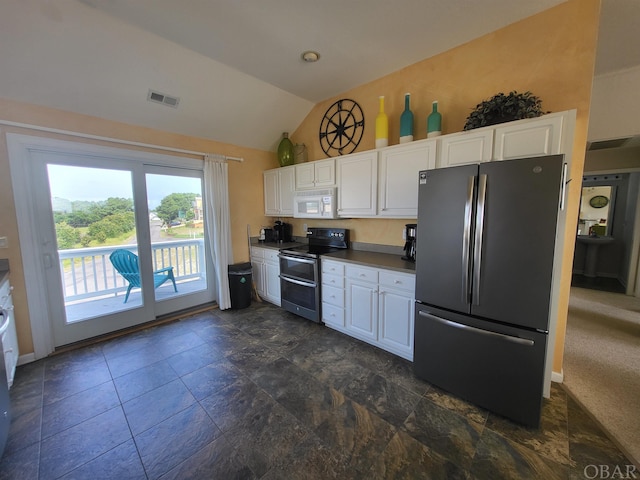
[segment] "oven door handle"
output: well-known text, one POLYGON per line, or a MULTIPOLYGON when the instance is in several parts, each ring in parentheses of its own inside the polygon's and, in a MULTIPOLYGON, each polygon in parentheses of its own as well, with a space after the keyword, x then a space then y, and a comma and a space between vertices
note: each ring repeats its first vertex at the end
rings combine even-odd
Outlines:
POLYGON ((278 254, 278 258, 285 259, 301 263, 311 264, 315 264, 317 260, 313 259, 306 259, 299 257, 292 256, 288 255, 278 254))
POLYGON ((279 274, 279 278, 284 281, 307 287, 316 287, 316 283, 306 282, 290 278, 279 274))

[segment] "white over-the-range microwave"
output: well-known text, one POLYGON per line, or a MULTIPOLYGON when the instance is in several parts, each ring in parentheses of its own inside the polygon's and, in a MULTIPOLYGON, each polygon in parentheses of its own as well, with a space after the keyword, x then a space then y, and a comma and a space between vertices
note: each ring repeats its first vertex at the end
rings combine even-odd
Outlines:
POLYGON ((294 218, 308 218, 331 219, 337 218, 337 208, 336 187, 319 190, 302 190, 294 192, 294 218))

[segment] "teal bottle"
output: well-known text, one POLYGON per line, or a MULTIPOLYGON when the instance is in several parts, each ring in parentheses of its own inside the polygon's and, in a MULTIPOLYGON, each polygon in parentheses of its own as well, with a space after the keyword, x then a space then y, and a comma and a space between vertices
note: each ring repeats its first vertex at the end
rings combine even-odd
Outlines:
POLYGON ((413 128, 414 116, 410 108, 410 93, 405 93, 405 108, 400 118, 400 134, 399 143, 404 143, 413 141, 413 128))
POLYGON ((427 121, 427 138, 435 137, 441 135, 442 115, 438 111, 438 101, 434 101, 432 105, 432 113, 428 116, 427 121))
POLYGON ((281 140, 278 146, 277 154, 279 163, 281 167, 292 165, 294 164, 294 147, 291 141, 288 137, 288 132, 284 132, 281 140))

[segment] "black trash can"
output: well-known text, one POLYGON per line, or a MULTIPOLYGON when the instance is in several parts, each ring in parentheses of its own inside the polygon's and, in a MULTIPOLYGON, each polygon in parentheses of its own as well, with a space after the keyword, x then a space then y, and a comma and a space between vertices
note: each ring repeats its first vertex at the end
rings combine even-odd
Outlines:
POLYGON ((252 271, 250 262, 228 265, 228 274, 230 291, 231 307, 233 309, 241 309, 249 307, 251 305, 252 283, 252 271))

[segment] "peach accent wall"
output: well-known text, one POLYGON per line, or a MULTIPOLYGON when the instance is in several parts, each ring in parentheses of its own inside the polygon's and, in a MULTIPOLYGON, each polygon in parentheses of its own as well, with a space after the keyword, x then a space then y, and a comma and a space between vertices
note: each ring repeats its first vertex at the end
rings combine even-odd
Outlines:
MULTIPOLYGON (((411 92, 411 105, 414 116, 414 140, 426 138, 426 118, 430 112, 432 101, 438 100, 443 119, 443 134, 462 131, 467 116, 477 103, 499 92, 531 91, 543 100, 542 105, 545 110, 555 112, 577 109, 577 120, 572 161, 571 178, 580 179, 583 170, 600 9, 600 0, 570 0, 565 3, 451 50, 420 62, 317 104, 292 136, 294 143, 306 143, 310 159, 321 159, 326 157, 318 142, 318 130, 323 114, 332 103, 340 98, 351 98, 361 105, 365 118, 365 133, 357 151, 374 149, 375 125, 379 95, 385 95, 385 110, 389 119, 389 145, 398 144, 399 118, 404 106, 404 93, 411 92)), ((553 371, 562 373, 562 365, 574 244, 574 226, 577 221, 581 181, 573 181, 569 185, 567 236, 570 240, 565 243, 559 316, 553 371)), ((373 219, 336 222, 331 224, 354 229, 354 240, 363 242, 402 245, 401 232, 406 220, 385 220, 373 219)), ((294 232, 301 231, 301 221, 293 220, 294 232)))
MULTIPOLYGON (((229 186, 231 222, 234 262, 248 261, 247 224, 251 226, 252 232, 257 233, 261 225, 271 223, 271 219, 264 219, 262 171, 278 166, 275 153, 245 148, 204 139, 175 134, 83 115, 26 104, 0 98, 0 117, 4 120, 118 139, 193 151, 209 152, 244 158, 244 163, 229 161, 229 186)), ((21 356, 33 352, 33 345, 22 262, 22 255, 29 252, 21 252, 6 143, 6 132, 10 132, 130 149, 140 148, 41 132, 34 130, 0 125, 0 214, 0 235, 7 236, 9 248, 0 250, 0 257, 9 259, 11 280, 14 290, 15 316, 21 356)), ((172 154, 168 152, 152 150, 158 153, 172 154)))

